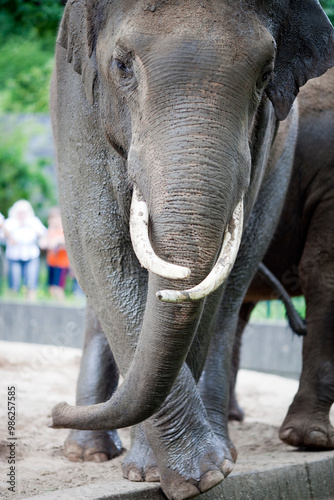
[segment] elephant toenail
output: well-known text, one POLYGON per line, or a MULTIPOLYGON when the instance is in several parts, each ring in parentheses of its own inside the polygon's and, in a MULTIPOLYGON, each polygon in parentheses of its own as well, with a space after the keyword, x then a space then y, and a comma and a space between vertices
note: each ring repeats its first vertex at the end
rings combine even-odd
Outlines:
POLYGON ((127 475, 127 479, 134 482, 143 482, 143 478, 141 474, 138 470, 130 469, 130 470, 127 475))
POLYGON ((66 455, 69 461, 74 462, 83 462, 83 458, 80 456, 74 453, 67 453, 66 455))
POLYGON ((222 464, 222 471, 224 475, 224 477, 227 477, 232 471, 234 467, 234 463, 231 461, 227 459, 226 458, 222 464))
POLYGON ((149 469, 148 470, 145 474, 145 480, 148 482, 159 482, 160 480, 160 475, 158 471, 157 467, 153 467, 149 469))
POLYGON ((315 446, 321 446, 325 447, 327 444, 327 439, 326 435, 322 432, 321 431, 313 430, 308 435, 307 444, 309 443, 315 446))
POLYGON ((287 441, 290 437, 293 434, 294 430, 293 428, 287 428, 281 431, 280 430, 279 436, 282 441, 287 441))
POLYGON ((101 452, 96 452, 98 453, 88 453, 84 455, 85 459, 85 461, 87 461, 99 463, 103 462, 108 461, 108 457, 105 453, 101 452))
POLYGON ((219 470, 212 470, 214 471, 210 471, 203 475, 198 485, 201 492, 204 492, 209 490, 223 481, 224 477, 219 470))

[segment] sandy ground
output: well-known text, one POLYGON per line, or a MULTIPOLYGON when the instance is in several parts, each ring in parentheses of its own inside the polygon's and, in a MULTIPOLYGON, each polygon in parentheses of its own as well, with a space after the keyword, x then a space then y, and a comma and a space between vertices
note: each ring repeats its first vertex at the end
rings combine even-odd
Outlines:
MULTIPOLYGON (((74 405, 75 388, 81 353, 78 349, 0 341, 0 498, 20 499, 55 490, 96 483, 117 481, 121 479, 121 467, 122 457, 101 464, 89 463, 71 463, 63 456, 63 443, 67 435, 68 430, 56 430, 48 428, 51 408, 58 402, 65 400, 74 405), (15 460, 16 484, 14 492, 8 490, 7 477, 9 470, 8 458, 10 451, 8 445, 11 441, 7 426, 7 387, 15 386, 16 397, 15 460)), ((232 423, 230 427, 231 437, 238 450, 239 456, 235 471, 237 472, 254 467, 254 463, 263 468, 276 461, 281 464, 292 463, 307 456, 307 452, 297 452, 280 442, 278 438, 278 429, 286 413, 298 386, 296 381, 249 371, 240 370, 238 384, 239 400, 247 415, 243 423, 232 423)), ((125 429, 119 432, 125 451, 129 446, 129 430, 125 429)))

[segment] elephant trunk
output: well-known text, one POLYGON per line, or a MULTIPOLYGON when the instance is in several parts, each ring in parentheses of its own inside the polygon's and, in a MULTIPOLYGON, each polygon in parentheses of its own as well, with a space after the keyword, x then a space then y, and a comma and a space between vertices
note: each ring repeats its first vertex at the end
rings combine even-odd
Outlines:
MULTIPOLYGON (((148 227, 149 238, 139 232, 138 239, 144 241, 144 260, 138 255, 145 267, 150 267, 147 299, 142 328, 132 362, 124 378, 124 382, 107 402, 85 407, 73 407, 61 402, 52 410, 53 428, 63 427, 87 430, 115 429, 134 425, 150 417, 159 409, 170 392, 189 351, 198 327, 204 304, 203 296, 219 286, 233 265, 241 235, 243 196, 248 184, 249 156, 244 154, 245 148, 240 147, 238 155, 227 150, 223 139, 219 140, 219 148, 201 148, 196 137, 190 140, 187 134, 185 148, 180 142, 175 146, 167 139, 168 151, 163 146, 154 158, 155 163, 150 182, 134 178, 134 183, 147 201, 150 218, 142 223, 148 227), (154 253, 161 258, 163 271, 159 271, 161 262, 150 264, 154 253), (219 279, 207 284, 207 275, 217 274, 217 262, 219 279), (229 255, 220 255, 221 248, 230 250, 229 255), (247 172, 242 180, 239 174, 240 170, 247 172), (157 276, 157 268, 159 273, 167 277, 157 276)), ((130 174, 132 163, 136 163, 136 172, 139 165, 148 165, 151 159, 143 156, 150 153, 149 146, 145 149, 134 146, 128 157, 130 174)))
POLYGON ((184 362, 196 330, 201 314, 203 304, 198 302, 188 302, 180 304, 167 304, 156 299, 156 291, 165 286, 169 280, 164 279, 152 274, 149 278, 147 304, 151 304, 146 310, 142 330, 134 358, 123 383, 107 402, 89 406, 71 406, 64 402, 55 406, 52 411, 52 428, 66 428, 88 430, 110 430, 135 425, 150 417, 160 408, 171 389, 184 362), (165 326, 161 329, 161 318, 165 326))
MULTIPOLYGON (((179 291, 169 291, 168 288, 175 287, 175 282, 170 279, 160 277, 150 271, 147 302, 142 331, 133 361, 123 383, 110 400, 104 403, 90 406, 73 407, 61 402, 52 411, 52 427, 56 428, 60 427, 97 430, 119 428, 137 424, 149 417, 161 406, 172 387, 186 357, 197 329, 203 306, 203 300, 170 304, 160 301, 155 298, 161 294, 174 294, 184 296, 189 292, 179 291)), ((222 247, 223 251, 230 246, 231 240, 240 240, 233 235, 241 230, 234 222, 239 217, 234 217, 225 232, 225 238, 222 247)), ((229 263, 223 265, 225 275, 230 269, 236 256, 234 243, 232 254, 228 255, 220 255, 215 266, 209 275, 217 272, 217 268, 221 267, 221 261, 229 263)), ((201 281, 206 276, 214 264, 215 254, 211 254, 210 265, 200 271, 192 270, 193 279, 201 281)), ((198 287, 193 287, 194 281, 190 281, 188 272, 181 283, 182 290, 191 284, 192 293, 196 293, 198 287)), ((179 300, 171 300, 167 297, 168 302, 182 302, 179 300)), ((239 209, 235 212, 240 216, 239 209)), ((237 206, 242 206, 242 201, 237 206)))

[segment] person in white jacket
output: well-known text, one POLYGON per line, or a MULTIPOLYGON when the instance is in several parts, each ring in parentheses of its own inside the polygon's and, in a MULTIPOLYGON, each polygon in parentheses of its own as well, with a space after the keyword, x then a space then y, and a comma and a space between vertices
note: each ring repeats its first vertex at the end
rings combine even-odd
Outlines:
POLYGON ((37 241, 45 234, 47 230, 38 217, 35 216, 32 206, 27 200, 19 200, 10 208, 8 213, 9 217, 3 222, 3 227, 6 243, 6 256, 8 263, 8 268, 9 288, 15 293, 19 292, 22 284, 27 288, 27 298, 31 299, 35 299, 38 282, 40 249, 37 241))

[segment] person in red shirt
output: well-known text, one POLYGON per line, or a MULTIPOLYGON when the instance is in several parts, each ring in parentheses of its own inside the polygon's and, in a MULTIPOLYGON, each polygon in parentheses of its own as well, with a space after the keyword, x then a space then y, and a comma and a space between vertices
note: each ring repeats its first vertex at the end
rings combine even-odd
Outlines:
POLYGON ((49 289, 51 296, 57 300, 63 300, 65 297, 65 291, 66 279, 70 266, 68 257, 65 246, 65 242, 61 217, 59 208, 55 207, 49 211, 48 226, 48 230, 46 236, 39 241, 40 247, 47 250, 48 280, 49 289))

